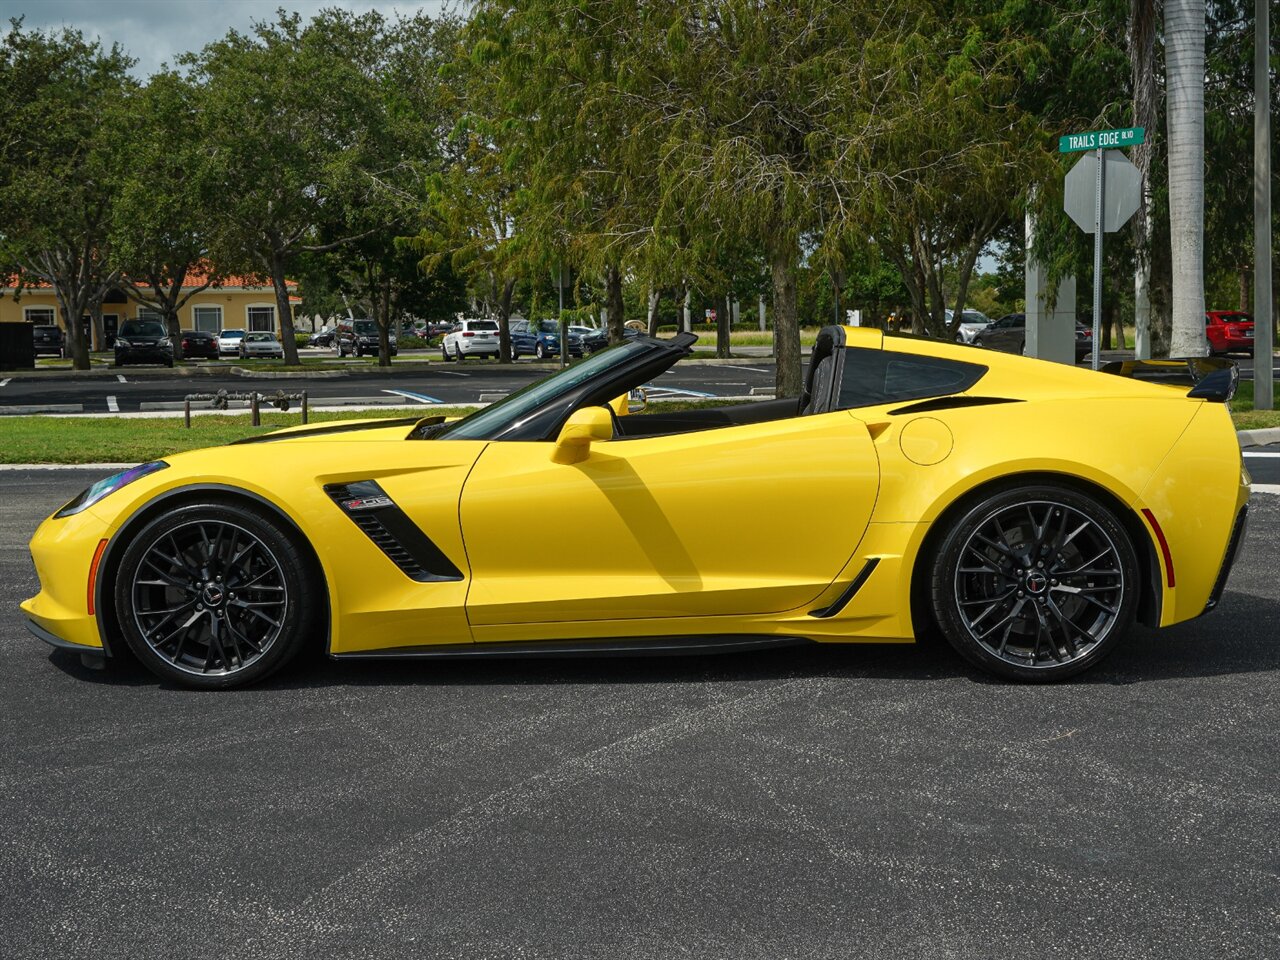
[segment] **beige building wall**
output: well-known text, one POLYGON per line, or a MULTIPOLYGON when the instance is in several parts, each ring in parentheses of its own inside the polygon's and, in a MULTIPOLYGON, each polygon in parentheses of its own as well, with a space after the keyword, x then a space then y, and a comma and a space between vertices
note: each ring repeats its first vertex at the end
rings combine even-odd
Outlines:
MULTIPOLYGON (((201 328, 215 332, 219 329, 251 329, 268 329, 278 333, 280 328, 272 288, 223 287, 206 289, 192 298, 178 310, 181 329, 196 329, 198 315, 201 328)), ((0 322, 20 322, 24 320, 46 323, 52 310, 53 322, 62 325, 55 296, 51 290, 27 288, 19 301, 14 301, 14 289, 0 289, 0 322)), ((119 323, 138 317, 147 310, 132 300, 125 303, 108 303, 103 306, 103 316, 115 315, 119 323)))

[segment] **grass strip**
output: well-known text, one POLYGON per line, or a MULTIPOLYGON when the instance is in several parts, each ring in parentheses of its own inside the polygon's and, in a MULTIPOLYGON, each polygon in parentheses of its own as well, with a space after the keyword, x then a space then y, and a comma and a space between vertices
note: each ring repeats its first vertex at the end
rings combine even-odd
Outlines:
MULTIPOLYGON (((262 412, 262 427, 252 427, 249 413, 221 416, 193 416, 191 429, 184 428, 181 416, 160 418, 121 418, 61 416, 0 416, 0 463, 141 463, 185 450, 214 446, 300 424, 299 413, 262 412)), ((309 422, 389 418, 413 416, 465 416, 472 408, 422 405, 406 408, 392 408, 376 411, 312 411, 309 422)), ((650 403, 645 412, 667 412, 728 404, 712 401, 661 401, 650 403)))

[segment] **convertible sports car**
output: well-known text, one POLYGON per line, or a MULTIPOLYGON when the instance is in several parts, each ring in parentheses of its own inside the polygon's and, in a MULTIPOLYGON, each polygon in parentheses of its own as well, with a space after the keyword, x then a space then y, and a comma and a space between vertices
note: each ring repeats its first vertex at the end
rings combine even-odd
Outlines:
POLYGON ((31 544, 42 592, 23 604, 33 632, 55 646, 101 655, 131 652, 162 678, 197 687, 230 687, 263 678, 311 645, 339 658, 704 651, 814 642, 905 642, 936 627, 967 660, 1005 678, 1036 681, 1069 677, 1100 661, 1136 620, 1160 627, 1197 617, 1217 605, 1242 535, 1250 485, 1224 402, 1235 389, 1236 367, 1225 360, 1115 365, 1115 376, 943 342, 884 336, 878 329, 831 327, 819 334, 801 398, 667 413, 629 414, 627 395, 687 356, 696 337, 632 338, 460 420, 398 419, 300 427, 142 465, 91 486, 40 525, 31 544), (530 488, 551 515, 573 518, 532 531, 524 522, 530 488), (1144 381, 1182 372, 1190 383, 1144 381))

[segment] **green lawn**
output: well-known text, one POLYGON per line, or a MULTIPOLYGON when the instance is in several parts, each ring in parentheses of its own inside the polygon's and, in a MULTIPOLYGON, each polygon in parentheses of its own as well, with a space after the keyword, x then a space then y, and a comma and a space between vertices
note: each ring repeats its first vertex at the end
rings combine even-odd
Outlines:
MULTIPOLYGON (((252 427, 250 414, 193 416, 191 429, 184 428, 182 418, 129 418, 22 416, 0 416, 0 463, 47 463, 66 464, 104 462, 135 463, 156 459, 176 452, 222 444, 300 423, 299 413, 262 412, 262 427, 252 427)), ((472 408, 421 405, 408 408, 392 408, 376 411, 324 411, 311 413, 310 422, 390 417, 465 416, 472 408)), ((685 401, 651 402, 645 412, 668 412, 717 404, 713 402, 685 401)))
POLYGON ((1230 405, 1233 420, 1238 430, 1248 430, 1280 427, 1280 410, 1253 410, 1253 381, 1242 381, 1238 385, 1237 392, 1230 405))

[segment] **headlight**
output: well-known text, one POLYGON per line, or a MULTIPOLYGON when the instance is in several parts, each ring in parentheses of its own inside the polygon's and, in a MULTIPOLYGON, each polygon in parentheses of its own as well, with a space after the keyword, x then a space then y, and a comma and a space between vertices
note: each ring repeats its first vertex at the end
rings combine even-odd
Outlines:
POLYGON ((114 344, 118 347, 123 347, 127 348, 132 345, 126 340, 121 338, 117 338, 114 344))
POLYGON ((85 510, 131 482, 168 467, 165 461, 154 461, 136 466, 99 481, 89 487, 54 514, 56 518, 71 516, 85 510))

